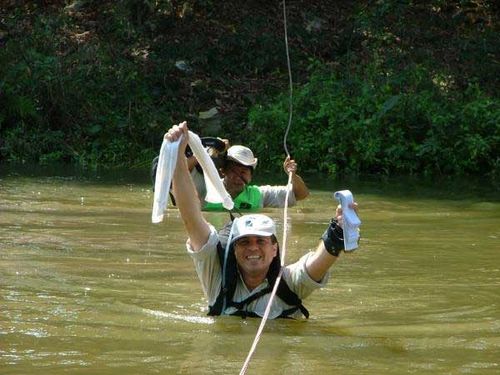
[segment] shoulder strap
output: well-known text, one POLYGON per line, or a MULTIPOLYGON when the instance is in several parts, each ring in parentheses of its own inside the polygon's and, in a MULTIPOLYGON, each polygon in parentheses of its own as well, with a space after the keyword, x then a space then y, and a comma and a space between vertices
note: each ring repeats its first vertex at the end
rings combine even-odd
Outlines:
MULTIPOLYGON (((216 316, 221 314, 224 302, 224 299, 226 294, 223 287, 221 281, 221 289, 214 304, 211 306, 209 306, 209 311, 207 315, 212 316, 216 316)), ((221 244, 222 243, 218 242, 217 247, 217 253, 220 265, 222 270, 224 259, 224 249, 221 244)))
MULTIPOLYGON (((287 304, 296 307, 293 311, 289 311, 288 315, 292 315, 298 308, 306 318, 309 318, 309 313, 302 303, 302 300, 298 297, 296 293, 292 291, 286 282, 282 277, 277 290, 277 296, 287 304)), ((279 256, 272 261, 268 274, 268 278, 270 285, 274 286, 275 283, 281 268, 279 256)), ((281 314, 285 313, 285 311, 281 314)))
MULTIPOLYGON (((238 277, 237 272, 236 259, 233 252, 231 250, 227 255, 227 259, 225 259, 226 251, 226 246, 219 241, 217 245, 217 253, 222 275, 219 295, 217 297, 215 302, 211 307, 210 305, 208 315, 214 316, 215 315, 221 315, 224 308, 224 306, 229 306, 236 289, 237 277, 238 277), (225 261, 226 263, 224 268, 225 261)), ((230 229, 230 225, 228 224, 220 232, 230 229)), ((228 241, 227 236, 224 241, 228 241)))
POLYGON ((286 303, 292 306, 296 306, 297 308, 291 310, 288 314, 289 315, 295 312, 298 308, 302 313, 306 318, 309 318, 309 312, 302 303, 302 301, 297 295, 297 294, 292 291, 287 284, 283 279, 281 279, 277 289, 277 293, 278 297, 282 299, 286 303))

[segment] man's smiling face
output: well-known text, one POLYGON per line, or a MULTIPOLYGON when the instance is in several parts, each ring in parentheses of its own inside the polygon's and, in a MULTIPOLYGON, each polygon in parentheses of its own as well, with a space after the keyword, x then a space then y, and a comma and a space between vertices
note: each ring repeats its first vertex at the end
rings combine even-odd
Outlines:
POLYGON ((270 265, 277 253, 278 246, 276 242, 274 242, 270 236, 268 237, 251 235, 249 236, 242 237, 236 241, 234 245, 235 255, 240 271, 244 277, 246 275, 254 277, 262 276, 263 280, 266 276, 270 265))

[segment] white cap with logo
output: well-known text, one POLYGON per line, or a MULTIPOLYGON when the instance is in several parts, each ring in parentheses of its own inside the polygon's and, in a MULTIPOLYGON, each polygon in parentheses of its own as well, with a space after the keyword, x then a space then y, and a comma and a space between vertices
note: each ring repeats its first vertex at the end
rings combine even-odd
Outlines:
POLYGON ((255 169, 258 159, 254 157, 253 152, 248 148, 244 146, 240 145, 235 145, 230 147, 227 151, 227 158, 243 165, 251 167, 255 169))
POLYGON ((233 223, 231 243, 242 237, 247 236, 262 236, 267 237, 271 236, 276 235, 276 227, 274 221, 266 215, 258 214, 252 214, 248 215, 244 215, 240 217, 235 219, 233 223))

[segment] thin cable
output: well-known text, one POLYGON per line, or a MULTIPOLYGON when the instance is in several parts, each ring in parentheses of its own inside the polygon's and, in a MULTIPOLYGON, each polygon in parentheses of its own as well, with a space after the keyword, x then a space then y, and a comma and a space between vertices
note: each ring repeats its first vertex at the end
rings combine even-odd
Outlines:
POLYGON ((287 140, 292 121, 293 107, 293 88, 292 73, 289 53, 287 25, 286 8, 286 2, 287 1, 283 0, 283 10, 284 30, 285 44, 287 63, 288 72, 289 80, 289 115, 288 124, 285 133, 284 137, 283 142, 284 149, 287 155, 290 156, 287 146, 287 140))
MULTIPOLYGON (((282 277, 285 262, 287 245, 288 223, 289 194, 292 189, 292 172, 289 171, 287 184, 283 217, 283 232, 282 247, 280 250, 280 263, 281 267, 272 290, 268 303, 252 345, 240 372, 240 375, 246 374, 250 361, 256 349, 257 345, 260 340, 263 330, 268 318, 272 304, 282 277)), ((287 146, 287 137, 291 126, 292 118, 292 112, 293 86, 288 44, 287 31, 286 6, 286 1, 283 0, 283 13, 284 23, 285 43, 289 80, 289 118, 288 125, 285 132, 283 143, 285 151, 288 158, 290 155, 287 146)))
POLYGON ((257 345, 260 340, 263 330, 268 318, 270 312, 271 306, 277 291, 280 282, 282 277, 284 266, 286 253, 287 235, 288 230, 287 229, 287 216, 290 189, 288 188, 291 184, 292 173, 289 173, 289 178, 287 186, 287 191, 285 201, 286 203, 284 208, 283 235, 282 245, 281 252, 281 266, 270 296, 268 303, 257 332, 250 350, 240 372, 240 375, 245 375, 247 370, 251 359, 256 349, 257 345))

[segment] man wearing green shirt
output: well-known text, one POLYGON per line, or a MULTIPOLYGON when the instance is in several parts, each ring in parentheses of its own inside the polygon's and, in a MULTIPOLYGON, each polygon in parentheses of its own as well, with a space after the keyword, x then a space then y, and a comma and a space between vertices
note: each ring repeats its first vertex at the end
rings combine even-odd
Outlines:
MULTIPOLYGON (((254 156, 253 152, 247 147, 239 145, 234 145, 228 149, 224 165, 221 169, 222 180, 226 189, 233 199, 235 205, 235 209, 240 210, 257 211, 264 207, 284 207, 287 190, 287 186, 267 185, 252 185, 251 182, 258 160, 254 156)), ((284 162, 283 167, 286 174, 292 172, 292 184, 289 199, 289 206, 295 205, 297 201, 304 199, 309 195, 308 189, 302 178, 296 173, 297 169, 297 165, 295 161, 288 156, 284 162)), ((220 211, 224 210, 221 204, 203 202, 203 209, 209 211, 220 211)))

